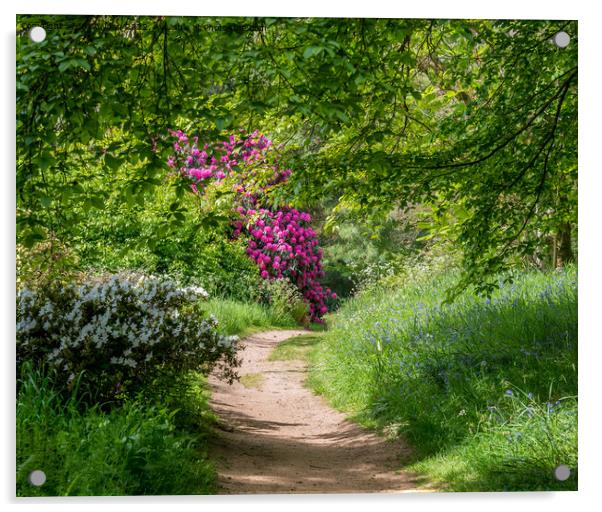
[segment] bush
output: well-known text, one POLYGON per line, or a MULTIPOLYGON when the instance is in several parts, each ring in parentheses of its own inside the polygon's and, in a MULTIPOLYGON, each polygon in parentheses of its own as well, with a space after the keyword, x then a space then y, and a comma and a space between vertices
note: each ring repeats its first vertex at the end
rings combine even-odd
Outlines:
POLYGON ((308 326, 310 321, 309 314, 309 308, 298 288, 286 279, 274 279, 263 282, 260 294, 262 302, 269 306, 278 322, 285 322, 292 317, 298 324, 308 326))
POLYGON ((107 413, 100 411, 98 406, 87 409, 81 407, 73 394, 65 403, 64 397, 53 389, 49 379, 25 365, 17 399, 16 452, 17 496, 74 496, 208 494, 214 491, 215 472, 204 456, 204 448, 199 438, 176 430, 172 413, 161 407, 151 407, 129 402, 107 413), (35 487, 28 483, 27 478, 32 470, 43 470, 48 478, 43 486, 35 487))
POLYGON ((268 207, 271 195, 275 193, 279 185, 285 184, 293 171, 289 169, 280 169, 276 161, 267 157, 272 142, 255 130, 249 137, 242 134, 232 135, 225 142, 199 144, 198 136, 190 137, 181 130, 171 130, 174 152, 166 161, 174 176, 179 169, 180 176, 189 184, 191 191, 199 197, 211 196, 213 188, 223 186, 227 190, 236 189, 235 209, 230 212, 234 227, 233 238, 242 236, 248 239, 247 255, 258 265, 262 279, 287 278, 297 286, 308 304, 310 319, 322 323, 321 317, 328 312, 326 301, 337 297, 328 289, 324 289, 317 279, 324 277, 321 260, 323 254, 315 231, 309 227, 311 215, 286 205, 268 207))
POLYGON ((18 290, 24 287, 44 287, 53 282, 67 282, 76 278, 80 274, 77 270, 78 264, 78 258, 68 247, 54 236, 49 236, 49 240, 36 244, 31 249, 17 242, 16 247, 16 285, 18 290))
POLYGON ((63 384, 66 389, 72 388, 76 376, 83 372, 82 389, 89 393, 91 399, 111 399, 125 392, 135 392, 161 374, 178 374, 190 369, 207 373, 217 364, 221 364, 224 376, 230 379, 235 377, 237 338, 219 334, 215 317, 205 318, 197 303, 208 296, 200 287, 180 288, 174 280, 122 273, 118 275, 89 278, 80 284, 49 286, 41 290, 20 289, 17 298, 17 366, 28 360, 56 371, 64 378, 63 384))
MULTIPOLYGON (((262 280, 257 267, 245 252, 245 246, 242 240, 234 241, 219 239, 219 234, 212 240, 208 240, 202 244, 202 249, 193 249, 194 255, 184 276, 187 280, 197 279, 201 281, 212 297, 222 297, 242 301, 255 301, 258 295, 259 285, 262 280)), ((170 267, 170 271, 175 268, 177 262, 170 267)))

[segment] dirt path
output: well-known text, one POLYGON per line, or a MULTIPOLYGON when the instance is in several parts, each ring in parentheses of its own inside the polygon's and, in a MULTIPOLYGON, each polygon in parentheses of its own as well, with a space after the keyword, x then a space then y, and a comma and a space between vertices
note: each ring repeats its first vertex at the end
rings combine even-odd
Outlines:
POLYGON ((334 410, 322 399, 304 387, 305 365, 302 361, 267 361, 269 354, 278 343, 290 337, 307 333, 303 331, 274 331, 251 336, 245 340, 246 349, 242 352, 243 363, 239 373, 248 387, 238 382, 231 386, 212 377, 210 381, 212 389, 212 407, 221 419, 223 429, 219 429, 211 448, 211 454, 218 467, 220 494, 282 493, 399 492, 416 489, 417 485, 413 474, 397 472, 400 457, 409 450, 401 442, 390 442, 346 420, 344 415, 334 410))

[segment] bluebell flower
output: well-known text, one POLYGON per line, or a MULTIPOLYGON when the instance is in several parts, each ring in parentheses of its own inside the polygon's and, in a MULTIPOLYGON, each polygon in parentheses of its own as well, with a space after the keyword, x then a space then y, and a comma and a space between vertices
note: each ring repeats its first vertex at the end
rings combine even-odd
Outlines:
POLYGON ((507 389, 505 392, 506 395, 509 396, 514 396, 514 394, 512 390, 513 389, 507 389))
POLYGON ((523 436, 522 432, 513 432, 512 435, 515 440, 520 440, 523 436))

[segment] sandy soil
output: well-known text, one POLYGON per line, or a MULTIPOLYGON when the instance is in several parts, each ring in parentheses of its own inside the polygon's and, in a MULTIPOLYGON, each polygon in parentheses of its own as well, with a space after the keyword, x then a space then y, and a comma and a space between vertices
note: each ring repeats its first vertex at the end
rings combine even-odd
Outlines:
POLYGON ((306 370, 303 361, 266 361, 270 353, 279 342, 306 331, 274 331, 251 336, 246 339, 240 376, 252 375, 243 380, 249 388, 239 382, 229 385, 211 376, 212 406, 220 418, 220 426, 211 447, 211 456, 218 466, 220 494, 387 492, 403 492, 419 489, 414 475, 398 470, 401 458, 410 451, 401 441, 388 441, 346 420, 343 414, 332 409, 324 400, 303 386, 306 370))

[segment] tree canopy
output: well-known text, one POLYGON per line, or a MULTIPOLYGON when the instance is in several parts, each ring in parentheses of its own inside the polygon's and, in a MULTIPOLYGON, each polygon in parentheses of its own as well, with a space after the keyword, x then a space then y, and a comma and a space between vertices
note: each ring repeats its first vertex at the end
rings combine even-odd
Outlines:
MULTIPOLYGON (((577 201, 577 23, 573 21, 492 20, 343 19, 59 16, 19 16, 17 50, 17 203, 20 242, 30 246, 51 235, 69 239, 93 209, 105 209, 110 196, 128 204, 144 204, 162 186, 169 146, 166 130, 177 127, 215 140, 240 127, 270 134, 280 163, 295 170, 286 188, 279 189, 273 200, 302 205, 328 200, 336 205, 328 222, 335 225, 340 212, 352 213, 378 224, 391 209, 427 205, 429 210, 421 226, 432 236, 460 243, 466 280, 488 290, 490 275, 528 256, 555 266, 573 259, 577 201), (36 25, 47 26, 48 39, 38 44, 27 38, 27 29, 36 25), (550 40, 558 31, 566 31, 572 39, 566 49, 555 46, 550 40)), ((177 227, 184 221, 177 207, 167 214, 167 226, 177 227)))

